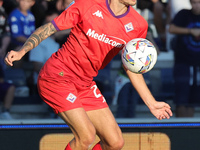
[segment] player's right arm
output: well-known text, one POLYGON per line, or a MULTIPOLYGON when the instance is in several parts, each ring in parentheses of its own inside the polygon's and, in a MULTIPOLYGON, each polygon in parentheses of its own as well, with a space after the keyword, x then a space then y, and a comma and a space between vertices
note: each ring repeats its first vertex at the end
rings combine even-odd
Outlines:
POLYGON ((15 51, 11 50, 12 51, 8 52, 5 58, 5 63, 8 65, 13 66, 13 62, 16 61, 20 60, 25 54, 37 46, 44 40, 48 37, 55 33, 56 31, 57 33, 57 31, 53 24, 51 23, 52 22, 48 23, 40 27, 34 32, 31 35, 27 40, 20 50, 19 51, 15 51))

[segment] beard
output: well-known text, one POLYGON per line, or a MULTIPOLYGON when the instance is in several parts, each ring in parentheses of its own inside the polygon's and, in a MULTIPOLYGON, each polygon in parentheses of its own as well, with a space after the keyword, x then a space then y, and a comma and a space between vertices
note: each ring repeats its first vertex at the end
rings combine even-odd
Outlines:
POLYGON ((136 0, 134 1, 132 0, 130 3, 130 0, 120 0, 121 3, 128 7, 128 6, 132 6, 136 5, 137 1, 136 0))

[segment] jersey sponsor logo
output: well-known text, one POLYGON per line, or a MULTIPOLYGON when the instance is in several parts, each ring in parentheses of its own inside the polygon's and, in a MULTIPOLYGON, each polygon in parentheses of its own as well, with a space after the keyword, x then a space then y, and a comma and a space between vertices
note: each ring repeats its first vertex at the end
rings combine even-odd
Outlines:
POLYGON ((103 16, 101 11, 98 10, 94 13, 92 14, 95 15, 98 17, 102 18, 103 20, 103 16))
POLYGON ((122 48, 126 42, 123 40, 119 38, 112 36, 108 36, 104 34, 100 34, 96 33, 96 31, 91 29, 90 28, 86 34, 87 36, 88 34, 88 36, 100 41, 113 46, 118 48, 122 48), (118 41, 120 42, 117 42, 118 41))
POLYGON ((131 22, 125 25, 126 32, 130 32, 130 31, 134 30, 134 28, 131 22))
POLYGON ((74 102, 76 99, 77 98, 74 94, 70 93, 69 94, 66 99, 67 100, 71 102, 71 103, 75 103, 74 102))

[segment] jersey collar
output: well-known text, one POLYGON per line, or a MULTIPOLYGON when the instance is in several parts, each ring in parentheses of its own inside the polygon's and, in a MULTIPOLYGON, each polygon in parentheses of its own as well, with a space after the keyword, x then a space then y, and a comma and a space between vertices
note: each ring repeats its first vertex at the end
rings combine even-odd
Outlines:
POLYGON ((109 4, 108 0, 106 0, 106 4, 109 11, 112 15, 113 17, 117 18, 121 18, 125 16, 129 13, 130 9, 130 5, 128 8, 128 9, 124 14, 116 16, 111 9, 109 5, 109 4))

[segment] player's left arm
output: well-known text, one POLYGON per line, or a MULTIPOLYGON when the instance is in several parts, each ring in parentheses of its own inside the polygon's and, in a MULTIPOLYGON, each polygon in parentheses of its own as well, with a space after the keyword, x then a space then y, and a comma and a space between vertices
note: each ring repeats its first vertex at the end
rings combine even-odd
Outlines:
POLYGON ((142 74, 137 74, 130 71, 126 69, 125 69, 128 76, 132 84, 144 102, 148 107, 153 115, 158 119, 161 120, 166 118, 169 119, 172 114, 171 108, 168 104, 164 102, 160 102, 156 101, 152 94, 151 93, 144 79, 142 74))

